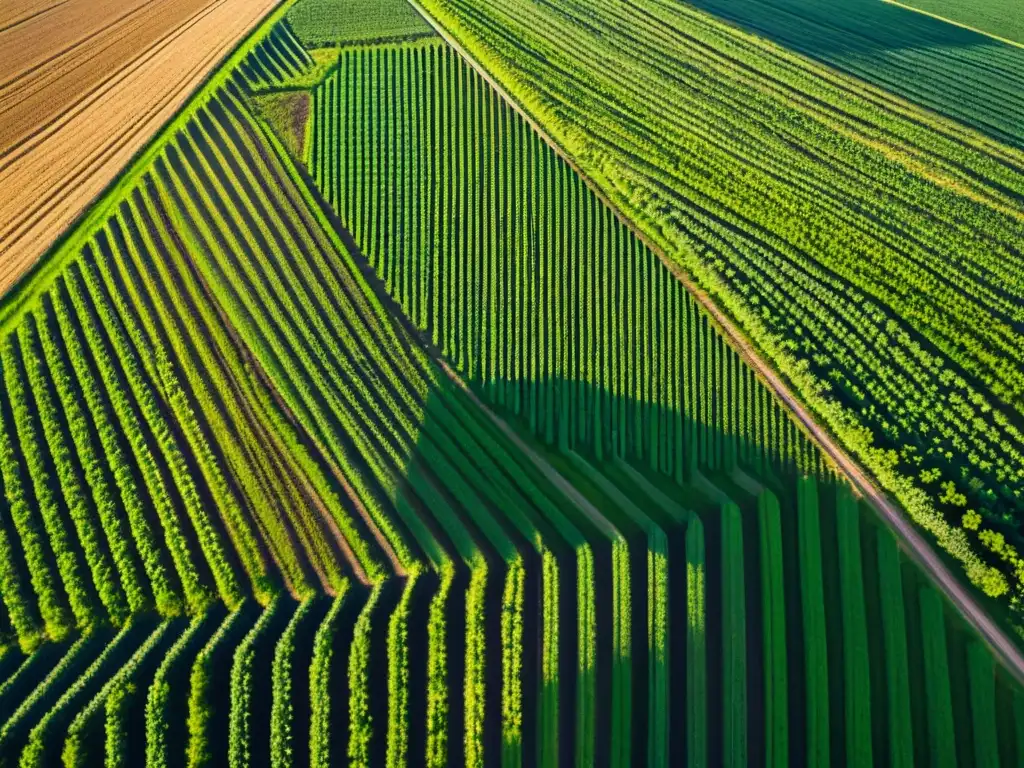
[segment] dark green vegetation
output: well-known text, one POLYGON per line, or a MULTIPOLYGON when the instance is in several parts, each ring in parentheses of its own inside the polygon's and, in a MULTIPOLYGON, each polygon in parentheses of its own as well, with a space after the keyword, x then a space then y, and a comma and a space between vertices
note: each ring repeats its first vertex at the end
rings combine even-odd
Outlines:
POLYGON ((541 2, 534 0, 428 0, 423 4, 548 130, 608 197, 725 309, 843 444, 965 570, 973 583, 1016 613, 1022 607, 1021 528, 1024 523, 1024 283, 1024 155, 1022 151, 1024 51, 944 25, 951 38, 966 34, 983 44, 962 49, 892 50, 922 26, 932 29, 940 22, 880 2, 810 3, 791 0, 707 4, 766 35, 758 38, 689 5, 663 0, 541 2), (956 109, 970 110, 981 132, 921 108, 872 83, 976 125, 956 109), (864 77, 858 80, 765 39, 770 37, 864 77), (863 68, 841 58, 862 49, 863 68), (910 63, 924 57, 921 78, 910 63))
MULTIPOLYGON (((613 631, 609 689, 616 704, 596 732, 611 733, 611 749, 590 746, 576 720, 576 754, 584 765, 595 755, 621 765, 683 762, 744 765, 750 755, 769 753, 777 763, 870 765, 873 754, 928 759, 926 724, 910 715, 925 703, 922 654, 907 655, 907 643, 923 644, 916 602, 903 603, 902 592, 917 596, 921 582, 901 561, 891 537, 869 525, 845 488, 798 475, 827 473, 816 453, 790 425, 760 384, 740 362, 667 270, 475 72, 440 43, 347 50, 334 74, 315 92, 310 173, 400 308, 487 402, 548 447, 545 453, 576 485, 629 542, 643 541, 647 551, 647 695, 638 699, 636 663, 628 673, 616 663, 625 640, 613 631), (687 591, 686 624, 670 609, 665 641, 658 639, 662 533, 667 539, 667 592, 687 591), (685 735, 670 727, 667 749, 656 711, 688 725, 685 735), (626 673, 634 690, 628 722, 614 692, 626 690, 626 673), (883 624, 878 607, 884 597, 888 610, 883 624), (666 663, 667 697, 659 688, 666 663), (889 673, 897 686, 887 698, 889 673)), ((611 617, 638 610, 637 580, 612 599, 611 617)), ((959 647, 947 649, 946 679, 956 686, 967 663, 959 647)), ((629 623, 635 660, 639 621, 629 623)), ((612 548, 612 573, 621 560, 612 548)))
MULTIPOLYGON (((879 88, 944 115, 1019 149, 1024 148, 1024 96, 1019 87, 1024 67, 1024 51, 976 33, 879 0, 852 0, 842 3, 820 3, 809 0, 697 0, 692 4, 783 46, 851 74, 879 88)), ((1005 37, 1014 28, 1021 34, 1022 15, 1011 10, 1015 0, 987 0, 964 2, 958 0, 910 0, 906 5, 944 15, 939 9, 968 8, 983 30, 1005 37), (999 18, 999 26, 982 20, 999 18)), ((948 17, 972 26, 965 13, 948 17)))
POLYGON ((745 765, 763 754, 772 765, 906 765, 947 760, 982 767, 1024 751, 1021 692, 858 500, 666 267, 479 76, 438 39, 345 47, 312 95, 299 87, 327 57, 303 49, 288 24, 272 19, 111 192, 30 284, 0 309, 0 766, 540 766, 745 765))
POLYGON ((970 0, 909 0, 905 5, 981 31, 1009 41, 1024 44, 1024 15, 1014 0, 970 0))

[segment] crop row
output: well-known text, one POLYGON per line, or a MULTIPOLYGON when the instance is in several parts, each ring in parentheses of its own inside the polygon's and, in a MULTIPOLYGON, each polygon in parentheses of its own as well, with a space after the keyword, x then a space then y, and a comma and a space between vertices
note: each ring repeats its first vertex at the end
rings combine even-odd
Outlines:
MULTIPOLYGON (((1020 67, 1009 52, 985 65, 971 55, 969 98, 986 98, 984 134, 895 98, 881 89, 748 33, 697 8, 640 0, 632 5, 576 0, 554 8, 535 0, 428 0, 423 4, 562 146, 639 228, 697 281, 794 385, 794 389, 936 541, 961 563, 976 586, 1016 607, 1021 518, 1022 391, 1020 315, 1020 198, 1023 161, 1006 116, 1022 106, 992 84, 1020 67)), ((902 55, 869 65, 845 60, 841 63, 931 105, 949 100, 921 82, 937 75, 932 61, 918 77, 902 55)), ((788 1, 797 11, 766 23, 791 41, 807 30, 796 19, 809 12, 820 33, 824 11, 788 1)), ((845 9, 838 27, 828 20, 829 37, 850 22, 845 9)), ((726 13, 749 24, 751 7, 726 13)))
POLYGON ((715 330, 673 274, 630 233, 518 115, 446 46, 424 45, 344 51, 337 70, 315 92, 311 173, 403 310, 492 401, 527 418, 534 432, 552 444, 640 460, 680 479, 699 463, 714 467, 742 461, 793 461, 806 470, 821 468, 819 456, 715 330))
POLYGON ((313 59, 296 37, 288 20, 284 20, 273 28, 270 32, 239 64, 234 73, 236 80, 253 90, 270 87, 280 86, 290 79, 302 75, 313 66, 313 59))
MULTIPOLYGON (((787 754, 814 764, 869 764, 864 752, 882 744, 899 755, 899 743, 879 742, 873 731, 909 736, 912 755, 956 755, 967 749, 981 765, 1003 758, 1018 736, 994 709, 1013 692, 983 645, 969 639, 950 608, 899 557, 889 534, 870 526, 845 489, 826 486, 836 497, 823 508, 812 486, 803 485, 798 517, 780 519, 780 502, 769 492, 720 510, 682 516, 669 529, 662 585, 648 567, 645 605, 638 609, 630 546, 623 541, 610 548, 610 605, 593 607, 593 585, 604 581, 592 574, 580 580, 575 620, 584 634, 596 630, 597 643, 564 643, 557 625, 547 624, 531 668, 519 622, 527 620, 529 571, 516 565, 501 591, 501 687, 490 689, 488 623, 475 623, 493 597, 486 565, 476 569, 465 591, 465 664, 462 760, 486 760, 492 735, 502 737, 502 765, 527 764, 526 742, 547 762, 567 739, 579 761, 604 751, 615 764, 673 765, 675 758, 745 765, 745 754, 766 749, 773 764, 788 764, 787 754), (786 626, 789 616, 815 615, 814 600, 804 603, 805 584, 790 579, 806 565, 837 574, 843 618, 820 618, 826 643, 843 648, 841 712, 831 716, 827 704, 836 700, 828 682, 815 684, 816 656, 804 639, 796 656, 786 626), (890 721, 891 703, 879 707, 869 688, 878 678, 909 679, 922 720, 890 721), (883 601, 884 628, 857 619, 858 595, 883 601), (905 608, 870 590, 891 590, 894 563, 900 585, 914 596, 905 608), (670 589, 680 568, 686 601, 670 600, 660 616, 658 591, 670 589), (974 717, 960 724, 953 692, 966 683, 974 717), (751 577, 746 559, 756 550, 774 585, 751 577), (812 725, 836 716, 845 721, 845 740, 812 725), (705 562, 703 518, 722 545, 705 562), (567 679, 557 654, 574 645, 578 656, 567 679), (764 628, 749 621, 750 599, 762 600, 764 628), (800 568, 780 568, 779 556, 796 550, 800 568), (592 706, 607 732, 581 723, 592 706), (556 711, 567 704, 574 711, 568 733, 556 711), (637 631, 637 614, 647 620, 648 642, 637 631), (907 641, 924 650, 911 661, 906 656, 907 641), (680 712, 685 728, 669 728, 672 712, 680 712), (874 641, 885 646, 881 658, 867 653, 874 641), (681 637, 668 634, 678 621, 687 629, 681 637), (753 549, 742 542, 750 534, 762 539, 753 549), (489 720, 495 696, 502 716, 489 720), (764 664, 747 647, 764 648, 764 664), (685 691, 671 686, 675 679, 686 679, 685 691), (772 690, 781 683, 790 700, 772 690), (806 692, 791 685, 806 678, 806 692), (536 732, 523 718, 537 717, 536 732), (880 554, 868 554, 860 539, 880 554)), ((66 764, 128 765, 145 754, 146 765, 167 765, 187 757, 189 765, 250 764, 265 758, 282 767, 307 760, 322 766, 343 753, 349 761, 369 763, 386 754, 391 766, 417 762, 415 747, 425 748, 436 707, 461 706, 425 672, 455 639, 441 631, 439 648, 429 612, 414 608, 431 590, 420 575, 395 599, 349 587, 329 608, 314 598, 297 605, 282 597, 263 610, 248 603, 214 628, 219 620, 167 621, 146 628, 134 619, 111 641, 73 649, 40 689, 45 706, 25 705, 3 729, 4 752, 32 766, 62 751, 66 764), (371 682, 380 674, 387 678, 385 709, 378 709, 381 693, 371 682), (434 700, 434 712, 410 704, 434 700), (172 701, 190 701, 187 717, 172 701), (131 701, 148 704, 133 715, 131 701)), ((663 503, 647 480, 615 485, 652 509, 663 503)), ((543 562, 587 574, 586 553, 566 553, 543 562)), ((542 610, 565 616, 556 591, 542 610)), ((442 712, 441 730, 449 740, 453 735, 442 712)), ((883 698, 899 703, 899 690, 883 698)), ((452 589, 437 583, 433 595, 452 589)))
POLYGON ((151 159, 150 165, 3 342, 0 399, 0 468, 11 515, 0 519, 0 631, 15 630, 23 648, 85 632, 58 662, 43 649, 19 665, 15 649, 0 655, 14 682, 0 686, 0 763, 115 765, 371 765, 742 764, 754 753, 813 764, 865 763, 879 754, 876 734, 897 734, 913 758, 927 741, 990 759, 1018 743, 1005 719, 967 722, 955 697, 967 680, 973 711, 984 717, 1015 691, 899 555, 887 534, 870 526, 847 490, 830 481, 816 452, 664 268, 475 75, 437 44, 414 44, 349 52, 316 97, 313 182, 252 111, 237 81, 214 93, 151 159), (870 689, 882 674, 894 683, 884 708, 870 689), (319 201, 320 186, 369 262, 319 201), (427 331, 447 360, 423 344, 414 327, 427 331), (885 716, 902 701, 909 707, 905 720, 885 716), (907 592, 905 606, 890 588, 894 578, 907 592), (884 627, 870 623, 878 601, 884 627))

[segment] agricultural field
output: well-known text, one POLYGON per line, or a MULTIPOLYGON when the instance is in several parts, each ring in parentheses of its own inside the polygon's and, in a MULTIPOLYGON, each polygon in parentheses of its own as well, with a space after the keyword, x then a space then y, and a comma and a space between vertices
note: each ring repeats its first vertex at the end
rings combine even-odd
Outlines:
MULTIPOLYGON (((783 0, 778 14, 759 4, 729 3, 726 15, 766 36, 757 36, 689 5, 651 0, 630 2, 568 2, 428 0, 423 5, 552 136, 625 216, 720 305, 834 435, 985 594, 1020 624, 1024 583, 1019 552, 1024 544, 1024 406, 1021 364, 1024 285, 1020 278, 1024 224, 1024 155, 1021 151, 1024 51, 974 34, 983 45, 946 54, 930 45, 921 56, 946 57, 927 65, 943 83, 916 76, 915 30, 943 23, 883 3, 811 4, 783 0), (930 111, 935 108, 959 118, 953 100, 985 121, 976 129, 930 111), (988 104, 988 113, 954 94, 952 80, 988 104), (866 75, 843 59, 835 70, 815 61, 863 57, 866 75), (806 58, 775 41, 803 40, 806 58), (869 31, 846 40, 843 25, 869 31), (908 24, 893 22, 890 11, 906 15, 908 24), (902 39, 912 50, 892 53, 902 39)), ((964 31, 946 24, 954 39, 964 31)))
POLYGON ((1024 45, 1024 19, 1013 3, 1006 0, 988 0, 988 2, 974 2, 968 3, 961 0, 914 0, 904 5, 915 10, 936 16, 1012 43, 1024 45))
POLYGON ((433 30, 420 14, 405 0, 376 0, 370 3, 359 0, 304 0, 290 9, 288 19, 302 43, 310 48, 378 42, 388 40, 400 40, 433 35, 433 30))
MULTIPOLYGON (((448 38, 469 29, 449 15, 441 34, 406 0, 357 3, 290 0, 266 16, 0 306, 0 768, 119 766, 166 768, 648 766, 1015 765, 1024 757, 1024 692, 1010 647, 1006 602, 982 602, 879 509, 837 442, 815 425, 723 313, 632 213, 678 191, 636 173, 616 193, 605 186, 621 161, 608 149, 601 174, 548 138, 569 124, 515 102, 448 38), (978 619, 994 607, 994 629, 978 619)), ((1006 228, 978 238, 1009 238, 1015 193, 973 174, 990 145, 973 133, 956 190, 1006 228)), ((943 233, 938 205, 918 184, 890 194, 943 233)), ((719 212, 694 219, 738 253, 751 234, 719 212)), ((461 8, 500 40, 510 0, 461 8)), ((906 141, 891 148, 928 163, 944 146, 906 141)), ((613 122, 598 111, 571 134, 581 143, 613 122)), ((877 228, 916 244, 925 234, 880 216, 877 228)), ((809 141, 812 118, 793 114, 789 129, 809 141)), ((489 67, 501 62, 481 38, 468 38, 489 67)), ((894 138, 913 121, 902 112, 884 127, 894 138)), ((15 21, 34 13, 28 1, 2 12, 15 21)), ((907 382, 877 373, 893 399, 907 382)), ((822 134, 814 152, 850 150, 822 134)), ((768 269, 742 295, 773 288, 768 269)), ((869 130, 864 104, 846 131, 869 130)), ((737 117, 734 142, 757 135, 737 117)), ((799 58, 809 83, 825 69, 799 58)), ((763 317, 786 305, 779 287, 763 317)), ((835 109, 822 85, 816 110, 835 109)), ((680 5, 716 31, 720 21, 680 5)), ((535 61, 559 65, 555 46, 535 61)), ((507 85, 521 99, 531 80, 507 85)), ((654 66, 657 50, 629 66, 654 66)))
POLYGON ((697 0, 692 4, 751 32, 863 80, 883 90, 955 120, 1016 149, 1024 148, 1024 125, 1019 84, 1024 68, 1024 49, 1005 44, 977 32, 914 11, 920 9, 978 29, 993 36, 1022 37, 1021 14, 1015 10, 1013 0, 963 3, 956 0, 916 0, 899 4, 875 0, 853 0, 849 2, 821 4, 808 0, 697 0))
POLYGON ((9 291, 72 225, 98 195, 116 179, 123 168, 182 107, 193 92, 274 5, 273 0, 63 0, 17 0, 0 8, 0 291, 9 291))

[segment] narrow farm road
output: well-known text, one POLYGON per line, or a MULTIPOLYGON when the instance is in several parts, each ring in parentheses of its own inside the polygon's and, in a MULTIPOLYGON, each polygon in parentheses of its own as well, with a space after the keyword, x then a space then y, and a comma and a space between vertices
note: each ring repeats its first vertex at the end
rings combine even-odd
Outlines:
POLYGON ((594 183, 575 161, 492 75, 476 61, 460 43, 415 0, 409 0, 434 30, 508 102, 579 176, 598 197, 673 273, 708 313, 742 358, 789 409, 808 435, 848 478, 897 536, 902 548, 939 586, 967 621, 972 625, 1011 674, 1024 685, 1024 654, 1013 639, 991 617, 972 592, 949 568, 898 505, 894 504, 876 485, 871 477, 814 417, 770 364, 762 358, 740 329, 672 258, 634 226, 628 217, 594 183))

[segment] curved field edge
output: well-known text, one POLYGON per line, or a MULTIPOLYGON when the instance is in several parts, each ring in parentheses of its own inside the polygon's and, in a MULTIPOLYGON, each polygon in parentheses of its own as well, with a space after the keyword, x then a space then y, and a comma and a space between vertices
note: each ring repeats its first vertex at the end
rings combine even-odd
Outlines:
MULTIPOLYGON (((992 643, 999 645, 1018 675, 1024 680, 1024 656, 1006 634, 1010 628, 1018 634, 1023 631, 1008 620, 1008 606, 990 595, 989 587, 994 581, 995 595, 1006 594, 1008 574, 985 562, 968 540, 965 530, 951 525, 931 503, 931 497, 909 477, 888 467, 884 460, 886 451, 875 446, 867 429, 851 422, 851 416, 840 403, 803 393, 817 394, 820 388, 801 361, 781 352, 777 354, 746 332, 732 305, 751 311, 738 303, 730 288, 710 282, 707 286, 679 259, 670 256, 663 239, 629 214, 629 204, 615 191, 614 181, 605 179, 597 168, 583 168, 565 143, 545 127, 546 121, 560 122, 511 64, 469 25, 463 22, 458 13, 437 0, 410 0, 450 46, 454 48, 527 120, 628 228, 669 267, 710 314, 717 327, 798 418, 801 428, 850 479, 900 537, 904 548, 939 581, 945 583, 948 595, 992 643), (954 565, 963 570, 972 586, 967 589, 947 566, 954 565), (998 624, 985 614, 994 614, 998 624)), ((900 98, 869 85, 863 85, 904 103, 900 98)), ((929 111, 922 107, 906 102, 910 109, 929 111)), ((945 124, 953 125, 953 120, 935 115, 945 124)), ((857 78, 840 72, 840 77, 859 82, 857 78)))
POLYGON ((66 261, 75 255, 102 226, 120 202, 139 182, 155 160, 177 135, 232 77, 236 69, 285 16, 297 0, 284 0, 259 23, 205 78, 175 116, 163 126, 85 211, 32 267, 0 299, 0 337, 12 332, 25 314, 48 289, 59 275, 66 261))

